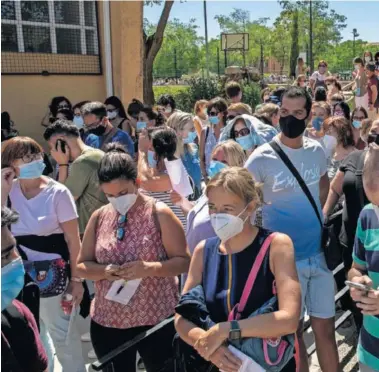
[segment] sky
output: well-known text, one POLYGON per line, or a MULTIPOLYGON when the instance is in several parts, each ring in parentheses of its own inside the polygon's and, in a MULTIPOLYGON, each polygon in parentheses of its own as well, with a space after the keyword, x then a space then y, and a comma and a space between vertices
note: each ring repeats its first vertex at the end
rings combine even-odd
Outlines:
MULTIPOLYGON (((338 13, 347 16, 347 26, 342 32, 343 40, 347 40, 352 39, 352 29, 356 28, 360 36, 357 38, 370 42, 379 42, 379 0, 363 1, 350 1, 330 1, 330 7, 338 13)), ((214 19, 215 15, 229 15, 235 7, 249 11, 251 21, 264 17, 270 17, 269 25, 271 25, 275 19, 280 14, 281 8, 277 0, 251 1, 227 1, 207 0, 208 36, 209 39, 217 37, 220 33, 220 29, 216 20, 214 19)), ((189 0, 182 2, 176 0, 171 11, 170 19, 177 18, 184 22, 188 22, 190 18, 196 18, 199 27, 198 31, 201 36, 204 36, 203 1, 189 0)), ((155 23, 159 20, 160 12, 163 6, 163 1, 161 6, 145 7, 144 11, 144 15, 150 22, 155 23)))

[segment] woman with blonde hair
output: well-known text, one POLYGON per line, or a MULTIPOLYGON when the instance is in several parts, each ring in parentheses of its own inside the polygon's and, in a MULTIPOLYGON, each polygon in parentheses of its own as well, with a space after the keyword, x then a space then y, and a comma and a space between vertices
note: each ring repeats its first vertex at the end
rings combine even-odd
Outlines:
POLYGON ((204 359, 198 362, 209 368, 216 366, 215 370, 238 371, 242 362, 228 347, 227 342, 234 344, 249 338, 276 339, 280 344, 282 365, 280 369, 284 371, 295 371, 292 347, 284 352, 290 343, 281 338, 296 332, 300 316, 301 304, 301 292, 295 264, 293 243, 287 235, 266 230, 252 224, 252 217, 262 202, 262 192, 247 169, 237 167, 225 168, 209 181, 206 190, 211 224, 216 236, 202 241, 196 247, 191 260, 190 270, 183 291, 182 298, 176 308, 175 327, 181 339, 204 359), (207 322, 210 327, 204 329, 197 323, 198 316, 187 307, 187 312, 183 311, 185 300, 195 296, 200 291, 205 294, 201 304, 205 306, 208 312, 207 322), (276 292, 280 300, 277 306, 272 306, 270 311, 264 312, 268 302, 272 303, 276 292), (253 285, 246 291, 247 280, 255 270, 253 285))
POLYGON ((193 181, 195 187, 194 200, 196 200, 201 193, 201 171, 198 147, 194 142, 198 136, 194 124, 194 117, 188 113, 178 111, 173 113, 167 121, 167 126, 171 128, 176 132, 177 138, 177 144, 175 156, 178 158, 180 157, 187 172, 193 181))
POLYGON ((280 116, 279 111, 280 107, 276 104, 272 103, 267 103, 263 105, 255 112, 255 117, 256 117, 262 121, 263 118, 266 118, 265 122, 277 129, 279 129, 279 124, 280 116))
POLYGON ((207 110, 208 101, 206 100, 200 100, 195 103, 194 110, 195 115, 194 119, 194 123, 196 131, 199 138, 203 127, 204 128, 209 125, 207 110))
MULTIPOLYGON (((187 217, 187 223, 186 238, 190 252, 192 253, 198 243, 204 239, 215 236, 215 234, 210 222, 207 200, 207 197, 203 194, 196 203, 191 203, 186 199, 181 197, 175 192, 171 192, 171 199, 174 204, 180 203, 183 212, 187 217)), ((221 169, 232 166, 243 166, 246 160, 246 155, 242 148, 236 141, 229 140, 216 145, 212 153, 211 160, 211 164, 209 168, 209 176, 212 177, 222 170, 221 169)))
POLYGON ((244 103, 234 103, 236 104, 231 104, 228 108, 228 112, 227 119, 228 121, 232 120, 237 116, 243 115, 244 114, 248 115, 252 115, 252 110, 250 106, 244 103))

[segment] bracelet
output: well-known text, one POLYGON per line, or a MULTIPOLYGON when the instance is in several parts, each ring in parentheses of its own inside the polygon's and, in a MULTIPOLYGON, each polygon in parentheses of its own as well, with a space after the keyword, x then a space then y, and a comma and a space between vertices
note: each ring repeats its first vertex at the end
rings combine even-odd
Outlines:
POLYGON ((60 166, 58 167, 67 166, 68 168, 69 164, 57 164, 60 166))
POLYGON ((79 283, 83 283, 84 281, 84 279, 76 277, 71 277, 70 281, 79 283))

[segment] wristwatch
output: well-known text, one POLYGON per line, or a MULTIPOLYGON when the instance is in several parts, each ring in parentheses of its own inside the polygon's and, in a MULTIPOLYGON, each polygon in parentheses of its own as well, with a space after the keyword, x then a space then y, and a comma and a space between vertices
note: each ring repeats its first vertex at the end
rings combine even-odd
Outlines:
POLYGON ((229 333, 229 338, 228 336, 229 341, 236 341, 241 339, 241 330, 238 321, 234 320, 233 319, 230 323, 231 327, 229 333))

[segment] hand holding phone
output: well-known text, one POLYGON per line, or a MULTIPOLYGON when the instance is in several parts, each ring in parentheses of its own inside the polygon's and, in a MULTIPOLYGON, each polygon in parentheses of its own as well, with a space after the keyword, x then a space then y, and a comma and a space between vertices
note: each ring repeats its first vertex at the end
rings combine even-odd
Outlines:
POLYGON ((66 143, 62 140, 58 139, 56 142, 56 149, 58 152, 60 147, 60 150, 64 153, 66 153, 66 143))
POLYGON ((367 294, 372 288, 372 287, 366 284, 359 283, 350 281, 345 281, 345 284, 351 289, 353 288, 358 290, 361 291, 365 292, 367 294))

